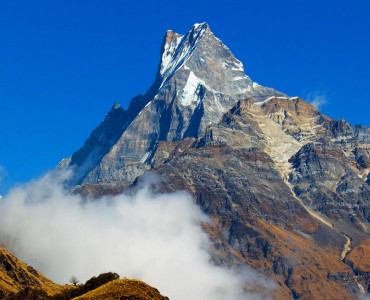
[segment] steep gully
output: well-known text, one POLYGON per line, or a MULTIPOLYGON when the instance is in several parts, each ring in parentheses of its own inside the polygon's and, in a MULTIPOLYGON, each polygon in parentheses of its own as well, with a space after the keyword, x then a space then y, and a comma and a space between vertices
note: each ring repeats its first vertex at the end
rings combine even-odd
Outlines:
POLYGON ((304 203, 299 197, 297 197, 290 183, 285 179, 284 180, 285 184, 288 186, 292 193, 292 194, 297 201, 301 204, 310 215, 324 224, 328 226, 346 238, 347 242, 346 243, 343 247, 340 257, 342 261, 344 260, 347 254, 351 249, 351 242, 350 238, 341 231, 336 228, 332 223, 323 216, 316 212, 315 212, 306 205, 304 203))

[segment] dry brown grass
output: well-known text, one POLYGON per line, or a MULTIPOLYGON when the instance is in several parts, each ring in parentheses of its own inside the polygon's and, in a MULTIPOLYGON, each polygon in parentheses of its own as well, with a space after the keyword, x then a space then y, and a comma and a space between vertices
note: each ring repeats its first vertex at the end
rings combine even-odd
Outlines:
POLYGON ((359 246, 355 247, 348 255, 345 260, 353 264, 353 268, 361 272, 370 272, 370 239, 365 239, 367 240, 362 241, 359 246))
MULTIPOLYGON (((353 299, 352 295, 349 294, 345 288, 333 280, 327 278, 331 276, 352 274, 351 268, 345 264, 335 255, 319 247, 313 242, 305 239, 289 231, 261 220, 259 220, 263 234, 274 238, 270 239, 273 243, 278 255, 282 255, 291 261, 293 268, 290 280, 295 282, 294 287, 295 292, 302 296, 302 299, 312 299, 316 300, 321 299, 353 299)), ((275 277, 279 280, 279 276, 275 277)))
POLYGON ((168 300, 168 298, 161 295, 158 290, 141 281, 137 280, 127 279, 119 279, 110 282, 100 287, 81 296, 73 299, 78 300, 104 300, 124 299, 147 300, 168 300))
POLYGON ((11 293, 17 293, 28 287, 36 288, 45 291, 49 295, 53 295, 63 290, 64 287, 56 284, 36 270, 26 264, 17 258, 8 251, 0 247, 0 291, 4 295, 8 295, 11 293))

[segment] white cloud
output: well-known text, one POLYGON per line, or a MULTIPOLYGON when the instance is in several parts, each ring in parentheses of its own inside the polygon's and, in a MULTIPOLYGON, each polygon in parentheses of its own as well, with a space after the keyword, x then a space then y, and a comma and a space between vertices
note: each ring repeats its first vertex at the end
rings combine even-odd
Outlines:
POLYGON ((7 175, 6 169, 2 166, 0 164, 0 184, 1 184, 3 180, 7 175))
POLYGON ((306 97, 308 102, 310 102, 313 106, 319 110, 323 107, 322 106, 326 105, 328 102, 326 95, 322 93, 316 92, 312 93, 309 93, 307 97, 306 97))
MULTIPOLYGON (((208 236, 201 230, 200 223, 208 221, 188 193, 181 192, 162 194, 153 194, 146 183, 135 195, 121 195, 96 201, 85 201, 77 195, 72 195, 63 188, 63 182, 69 174, 63 173, 57 176, 50 174, 25 186, 14 189, 1 201, 0 208, 2 215, 0 219, 0 240, 8 246, 20 258, 60 284, 66 283, 71 275, 75 275, 82 281, 106 271, 116 272, 123 277, 140 279, 158 288, 161 293, 172 299, 203 299, 246 299, 242 289, 244 282, 258 280, 254 272, 248 271, 238 275, 231 270, 215 266, 209 262, 210 256, 207 250, 209 243, 208 236)), ((253 299, 252 295, 248 295, 248 299, 253 299)))

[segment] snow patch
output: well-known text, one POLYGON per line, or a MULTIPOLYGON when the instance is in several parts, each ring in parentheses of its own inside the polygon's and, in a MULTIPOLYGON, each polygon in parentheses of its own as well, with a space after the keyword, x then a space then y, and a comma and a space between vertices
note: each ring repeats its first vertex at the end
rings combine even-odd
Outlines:
POLYGON ((151 154, 151 151, 149 151, 145 153, 140 162, 143 163, 145 163, 147 159, 148 159, 151 154))
POLYGON ((253 83, 253 89, 260 87, 260 85, 258 83, 254 82, 253 83))
POLYGON ((195 23, 193 26, 193 27, 196 31, 197 29, 207 23, 205 22, 201 23, 195 23))
POLYGON ((231 70, 244 71, 244 69, 243 64, 239 61, 237 59, 234 63, 234 66, 236 67, 232 68, 231 69, 231 70))
MULTIPOLYGON (((293 98, 290 98, 282 96, 271 96, 269 97, 264 100, 259 102, 255 102, 255 104, 260 105, 261 105, 273 99, 287 99, 291 100, 293 98)), ((256 83, 253 83, 253 87, 254 85, 256 83)), ((259 85, 257 84, 257 86, 261 86, 259 85)))
POLYGON ((267 102, 275 98, 275 96, 270 96, 272 97, 269 97, 264 100, 259 102, 255 102, 255 104, 259 105, 263 105, 262 104, 267 102))
POLYGON ((338 136, 338 137, 330 139, 331 142, 339 142, 344 141, 348 139, 350 139, 353 137, 349 136, 338 136))
POLYGON ((195 74, 191 71, 188 78, 187 82, 183 90, 181 98, 181 105, 184 106, 189 106, 195 103, 195 107, 198 104, 199 100, 198 90, 200 87, 200 85, 206 86, 205 85, 204 81, 195 76, 195 74))
POLYGON ((245 75, 241 76, 236 76, 232 79, 235 81, 237 81, 247 79, 247 76, 245 75))
POLYGON ((178 69, 190 58, 199 41, 203 36, 206 30, 205 23, 195 24, 190 32, 185 36, 180 36, 176 38, 175 42, 173 42, 166 44, 164 54, 163 52, 160 73, 163 77, 162 82, 160 89, 165 85, 168 80, 174 73, 178 69))
POLYGON ((319 125, 312 126, 312 129, 315 129, 323 126, 323 124, 319 124, 319 125))
POLYGON ((168 43, 166 43, 162 57, 161 63, 160 74, 163 75, 167 69, 172 60, 176 50, 181 41, 183 37, 183 36, 180 35, 170 42, 168 43))
POLYGON ((150 105, 152 101, 151 101, 147 103, 144 108, 145 108, 150 105))

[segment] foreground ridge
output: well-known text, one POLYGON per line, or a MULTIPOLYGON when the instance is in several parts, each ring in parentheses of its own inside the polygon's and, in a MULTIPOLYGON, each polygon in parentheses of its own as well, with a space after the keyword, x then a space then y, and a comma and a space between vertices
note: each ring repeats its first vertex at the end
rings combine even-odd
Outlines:
POLYGON ((141 281, 137 280, 129 279, 117 279, 106 284, 102 286, 79 297, 75 298, 77 300, 83 300, 87 299, 92 300, 104 299, 108 300, 119 299, 124 299, 157 300, 168 300, 168 297, 162 296, 158 290, 141 281))
MULTIPOLYGON (((63 287, 55 283, 43 275, 32 267, 27 265, 9 252, 1 247, 0 249, 0 298, 3 299, 11 298, 11 297, 28 289, 28 293, 32 293, 32 289, 40 295, 47 296, 51 296, 63 290, 63 287)), ((13 298, 17 300, 21 298, 13 298)))

